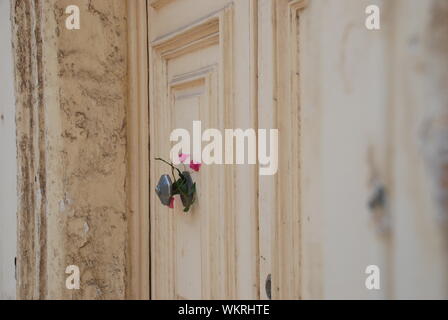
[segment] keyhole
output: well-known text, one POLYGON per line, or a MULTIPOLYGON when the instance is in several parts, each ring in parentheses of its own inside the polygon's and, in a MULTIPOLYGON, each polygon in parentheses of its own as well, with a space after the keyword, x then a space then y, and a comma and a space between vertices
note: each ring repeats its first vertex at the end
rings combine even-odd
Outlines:
POLYGON ((271 301, 271 274, 268 274, 265 284, 266 297, 267 296, 271 301))

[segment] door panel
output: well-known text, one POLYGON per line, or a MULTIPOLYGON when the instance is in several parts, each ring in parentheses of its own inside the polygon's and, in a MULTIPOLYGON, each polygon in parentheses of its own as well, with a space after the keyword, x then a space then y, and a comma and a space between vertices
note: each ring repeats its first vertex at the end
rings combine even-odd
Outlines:
MULTIPOLYGON (((251 21, 250 6, 253 1, 228 1, 174 0, 170 1, 151 1, 149 5, 150 85, 150 160, 156 157, 169 158, 171 149, 170 134, 175 128, 186 128, 193 137, 192 125, 194 120, 200 120, 202 129, 217 128, 224 134, 224 128, 255 127, 253 110, 249 102, 250 90, 245 90, 256 77, 247 60, 248 54, 253 47, 246 24, 251 21), (237 14, 245 18, 236 23, 233 17, 237 14), (242 88, 236 89, 235 82, 242 82, 242 88)), ((259 298, 257 275, 258 270, 256 201, 257 193, 255 176, 248 176, 257 170, 254 166, 236 169, 234 165, 202 165, 200 172, 191 174, 197 185, 197 200, 188 214, 183 214, 180 199, 176 199, 175 209, 171 210, 161 205, 155 195, 151 192, 151 289, 153 299, 259 298), (235 205, 235 181, 243 180, 237 196, 244 196, 246 205, 235 205)), ((151 161, 150 167, 152 191, 161 174, 169 173, 171 169, 162 163, 151 161)))

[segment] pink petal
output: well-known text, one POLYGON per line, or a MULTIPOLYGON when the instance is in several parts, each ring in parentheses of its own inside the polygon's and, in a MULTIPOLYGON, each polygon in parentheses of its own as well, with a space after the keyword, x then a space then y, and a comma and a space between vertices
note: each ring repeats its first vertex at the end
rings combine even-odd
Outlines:
POLYGON ((173 209, 174 207, 174 202, 175 198, 173 197, 171 197, 170 200, 169 208, 173 209))
POLYGON ((180 155, 179 153, 179 159, 181 163, 184 163, 185 161, 189 156, 190 155, 181 153, 180 155))
POLYGON ((194 163, 192 160, 190 163, 190 168, 197 172, 199 171, 202 164, 200 163, 194 163))

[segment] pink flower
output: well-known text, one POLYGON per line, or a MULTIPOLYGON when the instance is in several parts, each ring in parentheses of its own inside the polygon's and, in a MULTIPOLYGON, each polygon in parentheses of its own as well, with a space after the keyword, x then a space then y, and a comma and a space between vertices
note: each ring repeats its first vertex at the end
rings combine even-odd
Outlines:
POLYGON ((185 161, 189 156, 190 155, 181 153, 180 155, 179 153, 179 159, 181 163, 184 163, 185 161))
POLYGON ((174 202, 175 198, 173 197, 170 198, 169 208, 173 209, 174 207, 174 202))
POLYGON ((190 166, 191 169, 197 172, 200 170, 201 164, 202 163, 195 163, 192 161, 191 161, 189 166, 190 166))

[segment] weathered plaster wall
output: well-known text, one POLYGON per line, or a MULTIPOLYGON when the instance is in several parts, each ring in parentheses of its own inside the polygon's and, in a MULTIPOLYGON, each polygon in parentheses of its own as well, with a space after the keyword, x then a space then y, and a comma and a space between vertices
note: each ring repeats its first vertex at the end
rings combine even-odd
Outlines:
POLYGON ((14 299, 16 295, 15 268, 14 260, 16 255, 16 212, 17 208, 16 185, 16 143, 15 120, 14 93, 14 82, 12 58, 11 36, 10 5, 8 1, 0 1, 0 109, 0 219, 0 299, 14 299))
POLYGON ((127 263, 127 227, 125 182, 126 174, 126 129, 127 71, 126 2, 121 0, 26 0, 12 0, 12 16, 15 20, 13 40, 16 51, 17 130, 19 153, 19 225, 21 237, 19 241, 19 273, 18 294, 20 298, 55 298, 92 299, 125 298, 127 263), (81 12, 81 30, 67 30, 65 26, 65 7, 73 4, 78 5, 81 12), (65 288, 66 265, 78 265, 81 272, 81 289, 72 291, 65 288), (36 159, 32 154, 40 154, 36 159))

